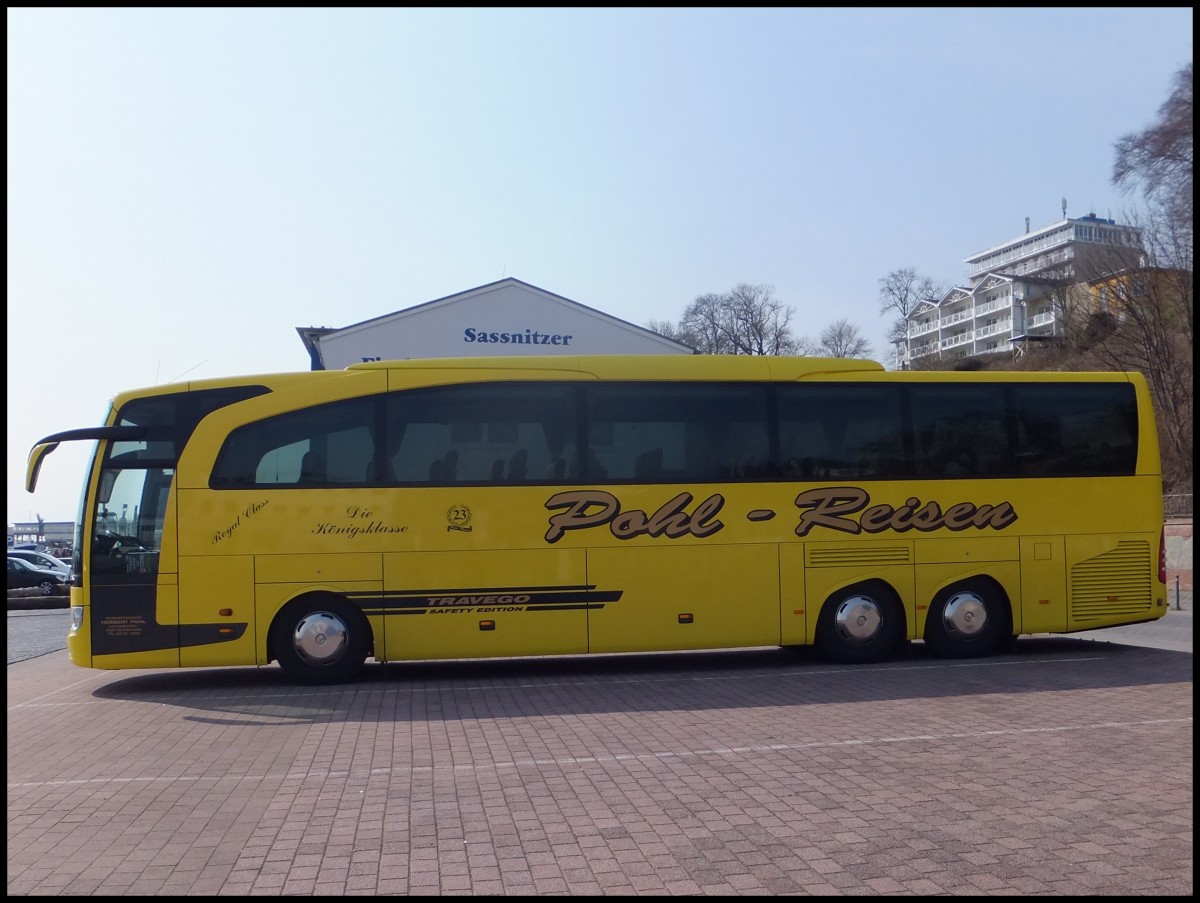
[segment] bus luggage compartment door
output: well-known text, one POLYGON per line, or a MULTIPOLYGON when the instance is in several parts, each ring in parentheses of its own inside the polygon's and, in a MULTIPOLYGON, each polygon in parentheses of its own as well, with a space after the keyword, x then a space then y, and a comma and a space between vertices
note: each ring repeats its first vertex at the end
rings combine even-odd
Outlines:
POLYGON ((232 556, 179 556, 179 598, 180 604, 179 647, 179 664, 183 667, 250 665, 256 664, 254 618, 254 558, 248 555, 232 556))
POLYGON ((587 649, 587 606, 603 603, 606 594, 586 585, 585 551, 568 549, 538 550, 481 550, 401 553, 384 555, 384 591, 382 600, 386 638, 386 653, 388 661, 586 653, 587 649))
POLYGON ((1020 543, 1021 571, 1021 622, 1016 630, 1020 634, 1057 633, 1067 630, 1066 581, 1066 568, 1064 539, 1061 535, 1021 536, 1020 543))
POLYGON ((589 550, 588 555, 588 581, 599 588, 621 590, 620 600, 588 611, 589 651, 602 653, 636 651, 704 649, 778 645, 780 641, 778 547, 775 543, 747 544, 714 544, 708 541, 702 545, 667 547, 661 545, 589 550))

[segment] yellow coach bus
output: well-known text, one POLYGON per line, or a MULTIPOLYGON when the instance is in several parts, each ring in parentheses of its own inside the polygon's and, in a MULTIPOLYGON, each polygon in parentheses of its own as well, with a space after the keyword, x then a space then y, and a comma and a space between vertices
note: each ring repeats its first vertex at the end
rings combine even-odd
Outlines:
POLYGON ((880 662, 905 640, 922 640, 937 656, 986 656, 1013 635, 1078 631, 1154 620, 1166 613, 1160 457, 1147 385, 1138 373, 887 372, 877 363, 838 359, 696 355, 445 359, 362 363, 347 369, 200 381, 119 394, 103 426, 50 435, 29 454, 29 491, 46 454, 64 440, 97 440, 78 516, 68 648, 76 665, 106 669, 279 664, 290 679, 313 684, 344 682, 358 676, 365 662, 810 645, 839 662, 880 662))

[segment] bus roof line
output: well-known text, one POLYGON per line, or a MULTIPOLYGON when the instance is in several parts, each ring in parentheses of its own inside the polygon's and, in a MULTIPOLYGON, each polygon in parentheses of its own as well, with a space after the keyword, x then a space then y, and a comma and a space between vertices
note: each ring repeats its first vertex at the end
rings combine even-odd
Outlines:
POLYGON ((597 375, 617 367, 645 365, 648 378, 675 376, 675 368, 697 368, 696 356, 708 359, 700 367, 709 365, 728 370, 758 367, 765 367, 776 378, 804 378, 846 373, 881 372, 885 369, 879 362, 863 359, 812 357, 778 357, 763 355, 570 355, 432 358, 368 361, 351 364, 343 369, 351 371, 374 370, 506 370, 526 372, 540 370, 549 373, 560 371, 597 375))

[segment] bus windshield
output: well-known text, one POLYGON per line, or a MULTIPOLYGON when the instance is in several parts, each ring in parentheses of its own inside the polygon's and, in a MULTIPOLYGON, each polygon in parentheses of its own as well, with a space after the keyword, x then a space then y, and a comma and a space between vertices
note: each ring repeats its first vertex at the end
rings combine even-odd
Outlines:
POLYGON ((174 469, 167 467, 139 467, 135 468, 106 468, 100 473, 101 487, 92 516, 94 525, 90 559, 92 579, 99 582, 106 578, 151 577, 157 573, 157 557, 161 542, 168 495, 174 469))
MULTIPOLYGON (((127 432, 110 439, 103 456, 95 498, 83 517, 92 525, 89 558, 91 580, 97 584, 154 582, 158 571, 158 560, 171 485, 178 457, 198 422, 214 409, 266 392, 264 387, 246 386, 227 389, 162 394, 128 401, 119 410, 113 425, 127 432)), ((82 543, 76 542, 77 570, 84 548, 82 543)))

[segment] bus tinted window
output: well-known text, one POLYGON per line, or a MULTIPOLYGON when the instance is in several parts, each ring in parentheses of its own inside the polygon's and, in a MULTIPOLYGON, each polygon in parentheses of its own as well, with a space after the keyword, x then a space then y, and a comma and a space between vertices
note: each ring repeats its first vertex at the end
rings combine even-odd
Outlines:
POLYGON ((570 386, 521 383, 471 384, 394 393, 387 397, 384 416, 386 441, 384 483, 394 482, 442 485, 467 482, 500 484, 562 482, 576 460, 577 438, 574 391, 570 386))
MULTIPOLYGON (((776 387, 777 457, 773 452, 766 384, 623 382, 579 385, 514 382, 458 385, 397 392, 294 411, 232 431, 212 472, 213 487, 587 483, 711 482, 780 478, 792 480, 890 480, 917 478, 1120 475, 1133 473, 1137 454, 1137 402, 1131 385, 1030 383, 788 384, 776 387), (586 456, 579 453, 579 400, 585 413, 586 456)), ((152 443, 143 443, 129 452, 146 456, 152 443)))
POLYGON ((1133 474, 1137 455, 1137 418, 1135 393, 1131 384, 1021 384, 1013 387, 1018 442, 1017 473, 1024 476, 1110 475, 1133 474))
POLYGON ((772 475, 765 386, 703 383, 685 384, 620 383, 587 387, 586 398, 589 462, 584 481, 662 482, 707 481, 762 478, 772 475))
POLYGON ((814 384, 781 386, 778 391, 778 411, 780 455, 784 478, 805 480, 856 479, 895 479, 908 475, 909 468, 904 440, 904 412, 899 385, 847 385, 814 384))
POLYGON ((108 454, 110 460, 120 460, 126 467, 141 462, 159 464, 175 462, 198 422, 214 410, 269 392, 264 386, 246 386, 158 395, 130 401, 120 409, 116 423, 123 426, 145 426, 148 431, 147 439, 132 441, 117 440, 111 444, 108 454))
POLYGON ((233 431, 226 442, 215 465, 210 485, 225 488, 249 486, 282 485, 306 486, 323 485, 365 485, 369 483, 369 466, 374 456, 375 402, 368 398, 333 403, 292 412, 245 426, 233 431))
POLYGON ((913 426, 916 475, 921 477, 990 476, 1012 474, 1014 466, 1009 428, 1009 413, 1006 399, 1008 387, 998 384, 931 383, 911 385, 909 389, 913 426))

